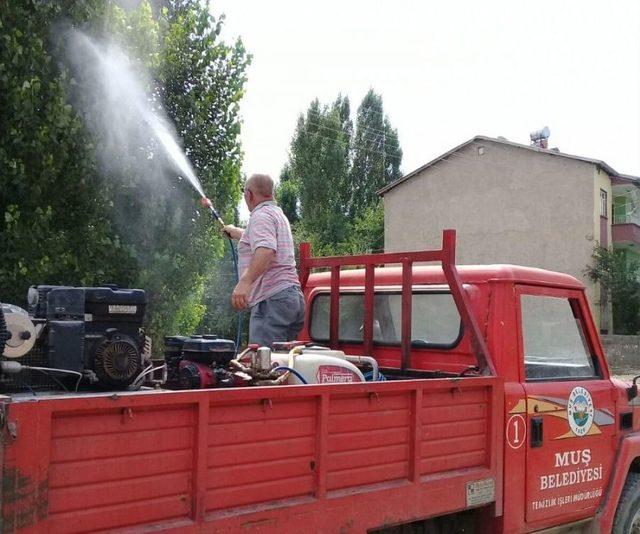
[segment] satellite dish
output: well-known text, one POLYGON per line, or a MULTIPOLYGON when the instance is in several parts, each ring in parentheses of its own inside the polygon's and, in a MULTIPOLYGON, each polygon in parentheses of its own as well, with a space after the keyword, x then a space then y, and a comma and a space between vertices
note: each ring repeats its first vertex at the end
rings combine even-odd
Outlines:
POLYGON ((532 142, 540 141, 544 139, 548 139, 550 136, 550 130, 546 125, 545 127, 539 130, 534 131, 530 133, 530 138, 532 142))

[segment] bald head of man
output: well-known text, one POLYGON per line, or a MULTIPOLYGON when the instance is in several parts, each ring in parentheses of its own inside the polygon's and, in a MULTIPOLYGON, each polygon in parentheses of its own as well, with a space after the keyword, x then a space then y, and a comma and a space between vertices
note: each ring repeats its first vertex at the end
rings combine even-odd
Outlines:
POLYGON ((244 191, 244 198, 250 212, 258 205, 264 201, 273 200, 274 196, 274 181, 269 175, 263 174, 254 174, 249 177, 245 184, 244 191))

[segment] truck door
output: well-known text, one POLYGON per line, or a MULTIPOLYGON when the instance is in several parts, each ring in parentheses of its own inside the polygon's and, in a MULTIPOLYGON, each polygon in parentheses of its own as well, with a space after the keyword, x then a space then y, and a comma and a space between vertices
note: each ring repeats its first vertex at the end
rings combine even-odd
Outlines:
POLYGON ((521 285, 516 288, 519 331, 520 371, 525 390, 527 431, 525 511, 525 519, 530 528, 540 528, 558 523, 557 517, 562 516, 562 521, 577 520, 594 514, 608 482, 613 458, 613 437, 616 432, 615 409, 608 372, 596 339, 596 331, 582 291, 521 285))

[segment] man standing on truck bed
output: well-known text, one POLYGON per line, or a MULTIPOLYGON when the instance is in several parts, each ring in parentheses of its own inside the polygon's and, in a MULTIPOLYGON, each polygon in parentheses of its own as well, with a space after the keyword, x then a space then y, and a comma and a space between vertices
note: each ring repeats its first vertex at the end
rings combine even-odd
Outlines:
POLYGON ((289 221, 274 200, 274 183, 270 175, 254 174, 246 182, 244 189, 244 198, 251 215, 245 230, 228 224, 222 230, 233 239, 238 241, 238 272, 239 280, 232 294, 232 305, 238 311, 250 307, 249 342, 269 347, 275 341, 289 341, 295 339, 303 326, 305 305, 296 270, 293 242, 289 221))

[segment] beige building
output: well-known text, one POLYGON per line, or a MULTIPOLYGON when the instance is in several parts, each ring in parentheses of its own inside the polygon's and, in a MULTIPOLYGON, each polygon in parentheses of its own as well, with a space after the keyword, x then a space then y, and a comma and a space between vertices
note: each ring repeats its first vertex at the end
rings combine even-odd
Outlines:
POLYGON ((585 279, 584 272, 596 244, 623 246, 631 255, 640 251, 640 219, 636 222, 624 212, 635 200, 640 178, 619 174, 603 161, 565 154, 555 149, 539 148, 478 135, 380 190, 384 199, 385 221, 385 251, 413 250, 439 247, 443 228, 456 228, 458 238, 458 264, 486 264, 505 263, 532 266, 568 273, 583 281, 587 286, 596 319, 603 330, 610 330, 610 311, 601 312, 600 289, 585 279), (616 195, 616 224, 612 224, 612 198, 616 195))

